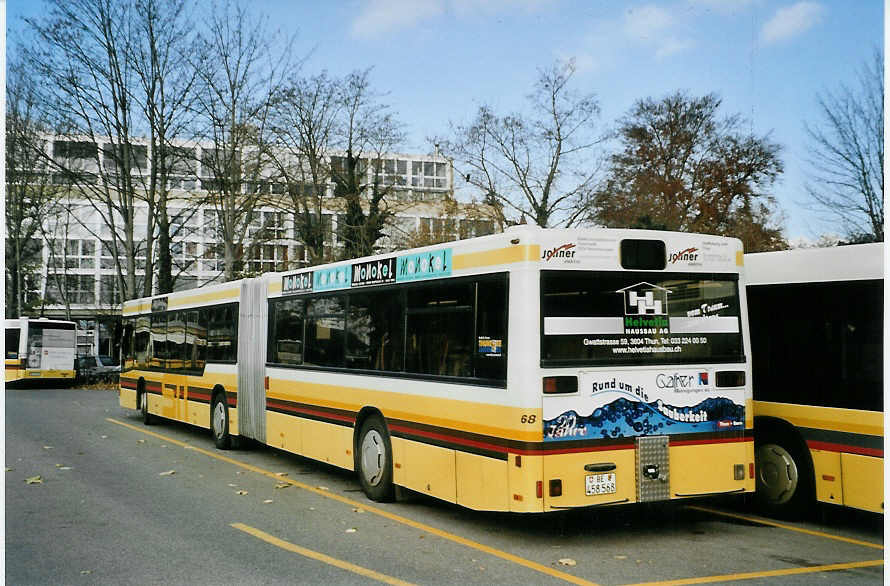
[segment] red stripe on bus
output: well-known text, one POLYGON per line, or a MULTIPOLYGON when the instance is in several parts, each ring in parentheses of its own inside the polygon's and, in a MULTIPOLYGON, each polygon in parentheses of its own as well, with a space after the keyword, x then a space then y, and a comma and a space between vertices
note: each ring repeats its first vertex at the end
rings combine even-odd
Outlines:
POLYGON ((808 447, 812 449, 843 453, 848 453, 883 458, 883 449, 860 447, 848 445, 817 441, 807 441, 808 447))
POLYGON ((401 426, 397 425, 390 425, 391 430, 408 435, 418 436, 458 445, 470 446, 494 452, 504 453, 508 453, 508 449, 504 446, 500 446, 490 443, 431 432, 414 428, 401 426))
POLYGON ((675 441, 671 440, 668 445, 672 446, 700 445, 707 444, 734 443, 743 442, 753 442, 753 437, 749 436, 741 436, 743 437, 722 438, 700 439, 702 440, 692 439, 675 441))
POLYGON ((296 413, 301 413, 325 419, 335 420, 350 423, 354 425, 355 421, 355 417, 341 415, 329 412, 319 411, 302 407, 297 407, 271 400, 267 400, 267 408, 270 407, 296 413))

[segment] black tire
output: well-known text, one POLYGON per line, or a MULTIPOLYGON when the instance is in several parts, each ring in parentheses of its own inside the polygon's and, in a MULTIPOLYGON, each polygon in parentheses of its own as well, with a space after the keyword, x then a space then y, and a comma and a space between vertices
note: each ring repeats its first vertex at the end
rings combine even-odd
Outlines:
POLYGON ((232 439, 229 433, 229 414, 225 393, 222 392, 215 394, 211 406, 210 422, 211 426, 211 431, 216 447, 222 450, 227 450, 231 448, 232 444, 232 439))
POLYGON ((148 393, 143 390, 138 393, 138 400, 141 412, 144 425, 152 425, 155 421, 154 416, 149 412, 148 407, 148 393))
POLYGON ((380 417, 372 416, 363 423, 359 436, 356 453, 356 471, 363 491, 370 500, 377 502, 390 502, 394 500, 392 449, 389 434, 384 423, 380 417))
POLYGON ((755 500, 762 511, 769 515, 784 518, 798 518, 815 502, 813 467, 810 458, 802 441, 790 433, 783 433, 779 430, 768 430, 756 433, 757 438, 755 442, 756 484, 755 500))

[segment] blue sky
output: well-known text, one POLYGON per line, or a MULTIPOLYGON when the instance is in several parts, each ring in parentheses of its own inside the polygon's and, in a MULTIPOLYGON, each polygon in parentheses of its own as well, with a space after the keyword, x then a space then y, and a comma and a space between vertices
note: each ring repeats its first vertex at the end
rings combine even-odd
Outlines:
MULTIPOLYGON (((287 34, 296 32, 297 54, 310 55, 303 69, 310 74, 326 69, 336 75, 373 66, 372 82, 407 125, 410 151, 432 151, 426 138, 447 133, 448 121, 467 122, 483 103, 502 113, 522 109, 539 70, 559 59, 574 58, 578 67, 574 88, 598 95, 602 109, 600 124, 605 131, 640 98, 663 96, 679 89, 694 95, 716 92, 723 98, 723 114, 740 114, 749 120, 749 130, 782 144, 786 172, 774 189, 786 216, 786 236, 813 238, 832 229, 804 206, 807 144, 804 122, 818 123, 816 94, 856 83, 857 71, 876 49, 884 49, 884 6, 882 0, 831 1, 827 0, 683 0, 628 2, 599 0, 391 0, 312 1, 256 0, 248 5, 271 16, 271 22, 287 34)), ((10 0, 6 7, 9 30, 19 27, 17 16, 39 12, 36 1, 10 0)))

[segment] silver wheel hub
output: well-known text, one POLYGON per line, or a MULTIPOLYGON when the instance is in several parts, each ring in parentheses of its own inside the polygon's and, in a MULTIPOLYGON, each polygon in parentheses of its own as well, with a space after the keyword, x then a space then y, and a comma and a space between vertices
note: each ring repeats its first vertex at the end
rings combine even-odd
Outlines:
POLYGON ((768 502, 776 504, 783 504, 791 500, 797 489, 799 481, 799 473, 795 461, 788 451, 776 444, 764 444, 758 448, 756 455, 757 467, 756 484, 756 490, 762 493, 768 502))
POLYGON ((362 439, 361 452, 361 463, 362 473, 366 482, 372 486, 376 486, 382 478, 386 463, 385 459, 386 455, 384 447, 384 440, 378 431, 372 429, 367 432, 362 439))
POLYGON ((214 433, 216 437, 222 437, 225 432, 225 422, 226 420, 225 405, 219 400, 214 407, 213 418, 214 433))

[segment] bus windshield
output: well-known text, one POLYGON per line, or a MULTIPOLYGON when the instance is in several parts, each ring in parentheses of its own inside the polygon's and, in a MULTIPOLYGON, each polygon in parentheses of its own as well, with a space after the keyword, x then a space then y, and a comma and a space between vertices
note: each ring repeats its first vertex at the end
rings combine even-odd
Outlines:
POLYGON ((541 276, 542 324, 542 367, 611 364, 627 365, 744 362, 737 275, 727 274, 574 271, 543 271, 541 276))

